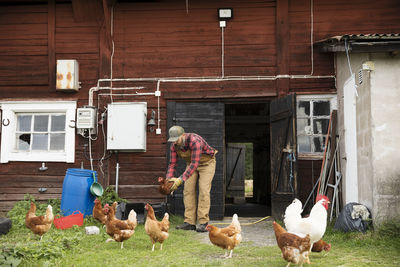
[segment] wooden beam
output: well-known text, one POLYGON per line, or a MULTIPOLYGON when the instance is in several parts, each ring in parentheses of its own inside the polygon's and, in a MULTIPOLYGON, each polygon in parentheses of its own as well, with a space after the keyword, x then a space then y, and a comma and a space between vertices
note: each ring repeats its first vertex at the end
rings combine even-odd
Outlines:
MULTIPOLYGON (((276 13, 276 39, 277 63, 277 74, 289 74, 289 0, 277 0, 276 13)), ((289 94, 289 79, 278 79, 276 83, 278 96, 283 96, 289 94)))
POLYGON ((103 16, 101 0, 84 0, 86 1, 78 0, 72 0, 72 6, 74 18, 75 22, 85 22, 96 21, 100 26, 103 20, 103 16))
POLYGON ((99 78, 110 78, 111 70, 111 53, 112 47, 111 24, 111 18, 112 6, 114 2, 110 0, 103 0, 103 14, 104 18, 102 26, 100 27, 99 38, 100 43, 99 45, 100 49, 99 54, 100 59, 99 70, 99 78))
POLYGON ((55 16, 56 11, 55 0, 49 0, 48 3, 48 25, 47 29, 48 33, 48 69, 49 67, 48 75, 48 79, 49 87, 50 91, 55 91, 56 67, 55 44, 55 16))

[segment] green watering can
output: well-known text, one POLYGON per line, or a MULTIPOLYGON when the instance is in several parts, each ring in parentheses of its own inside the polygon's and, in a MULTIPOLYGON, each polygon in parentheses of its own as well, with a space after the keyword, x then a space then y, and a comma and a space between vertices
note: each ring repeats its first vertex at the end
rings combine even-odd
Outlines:
POLYGON ((91 186, 90 185, 90 190, 91 194, 97 197, 98 197, 102 196, 103 192, 104 191, 102 186, 96 181, 95 173, 93 173, 93 178, 94 180, 91 186))

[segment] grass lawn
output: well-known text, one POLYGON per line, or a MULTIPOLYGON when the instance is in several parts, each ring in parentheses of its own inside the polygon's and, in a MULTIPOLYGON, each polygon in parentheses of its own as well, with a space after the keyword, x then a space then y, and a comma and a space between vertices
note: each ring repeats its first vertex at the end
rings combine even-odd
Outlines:
MULTIPOLYGON (((251 242, 242 242, 234 251, 232 259, 223 259, 219 257, 225 254, 223 250, 208 243, 200 241, 197 233, 190 231, 175 230, 175 226, 184 220, 180 217, 171 216, 170 238, 164 242, 163 250, 159 251, 159 243, 154 252, 151 251, 152 245, 144 230, 144 226, 139 224, 133 236, 128 240, 124 242, 124 248, 120 249, 120 243, 114 242, 104 243, 108 236, 102 226, 91 218, 85 219, 84 226, 97 225, 100 229, 100 235, 86 235, 84 227, 76 227, 65 230, 59 230, 54 227, 44 236, 42 241, 23 225, 26 211, 21 212, 25 204, 13 209, 13 213, 8 215, 13 218, 13 228, 7 235, 0 236, 0 266, 286 266, 287 262, 282 259, 278 246, 255 247, 251 242)), ((329 227, 323 240, 332 244, 331 252, 311 253, 311 266, 400 266, 400 247, 399 224, 386 231, 372 231, 365 234, 359 233, 345 233, 333 232, 329 227)), ((45 205, 42 205, 38 211, 39 215, 44 213, 45 205)))

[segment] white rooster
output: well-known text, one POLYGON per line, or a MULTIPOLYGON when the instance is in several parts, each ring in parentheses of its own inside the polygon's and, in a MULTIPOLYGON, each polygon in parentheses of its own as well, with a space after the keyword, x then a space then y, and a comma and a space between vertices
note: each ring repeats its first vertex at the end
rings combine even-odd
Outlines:
MULTIPOLYGON (((311 243, 312 244, 320 240, 324 234, 326 229, 327 223, 327 214, 326 205, 331 202, 325 197, 320 199, 313 207, 308 218, 301 218, 302 204, 299 199, 295 199, 286 209, 284 218, 284 222, 288 232, 293 233, 302 237, 303 237, 309 234, 311 243)), ((312 245, 310 249, 311 252, 312 245)))

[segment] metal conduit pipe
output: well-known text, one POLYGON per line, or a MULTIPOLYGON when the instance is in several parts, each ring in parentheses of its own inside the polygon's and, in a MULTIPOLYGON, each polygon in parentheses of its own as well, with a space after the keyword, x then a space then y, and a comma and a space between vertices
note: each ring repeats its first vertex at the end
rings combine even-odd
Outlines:
POLYGON ((119 167, 120 169, 119 164, 117 161, 116 166, 116 177, 115 190, 118 195, 119 176, 119 167))
POLYGON ((259 81, 266 80, 289 79, 335 79, 336 81, 336 76, 332 75, 296 75, 280 74, 273 76, 237 76, 215 77, 214 76, 208 77, 176 77, 154 78, 123 78, 103 79, 99 79, 96 87, 90 88, 89 93, 89 106, 93 106, 93 92, 100 90, 124 90, 143 89, 143 87, 130 87, 120 88, 104 87, 100 87, 100 82, 113 82, 123 81, 134 82, 157 82, 157 89, 155 94, 158 98, 160 95, 160 82, 213 82, 234 81, 259 81))

